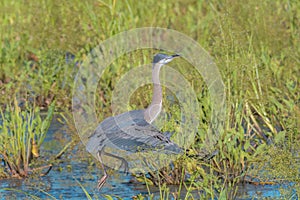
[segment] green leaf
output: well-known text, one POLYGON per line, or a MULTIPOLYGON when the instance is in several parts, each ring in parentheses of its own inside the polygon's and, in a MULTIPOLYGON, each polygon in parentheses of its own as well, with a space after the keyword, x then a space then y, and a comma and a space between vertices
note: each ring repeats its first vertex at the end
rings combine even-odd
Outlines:
POLYGON ((274 141, 276 145, 277 144, 284 141, 286 133, 286 131, 281 131, 274 137, 274 141))
POLYGON ((109 195, 101 195, 104 197, 108 200, 113 200, 113 197, 109 195))
POLYGON ((246 140, 245 145, 244 143, 244 148, 246 152, 250 146, 250 140, 246 140))

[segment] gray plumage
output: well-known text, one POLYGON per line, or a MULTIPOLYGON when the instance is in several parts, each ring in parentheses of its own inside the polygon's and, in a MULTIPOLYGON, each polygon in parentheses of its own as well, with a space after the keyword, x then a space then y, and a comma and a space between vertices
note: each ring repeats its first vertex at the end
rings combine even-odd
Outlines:
POLYGON ((182 152, 181 148, 170 140, 170 133, 164 134, 153 126, 151 124, 158 116, 162 108, 162 91, 159 78, 159 72, 161 67, 180 55, 174 55, 170 56, 163 54, 158 54, 154 56, 152 70, 153 92, 152 102, 145 110, 135 110, 131 111, 107 118, 101 122, 93 134, 89 138, 86 148, 88 152, 98 155, 98 159, 102 165, 104 172, 104 176, 99 180, 98 185, 99 190, 103 186, 108 176, 101 156, 103 154, 116 158, 122 161, 122 166, 124 163, 125 171, 128 167, 128 163, 124 158, 108 153, 104 151, 105 147, 109 147, 117 149, 121 149, 130 152, 159 151, 168 154, 177 154, 182 152))
POLYGON ((104 120, 97 128, 93 135, 91 135, 88 143, 86 147, 88 152, 95 154, 100 151, 106 146, 117 148, 128 151, 134 153, 140 151, 164 151, 165 154, 172 153, 181 153, 181 148, 176 144, 172 142, 169 138, 169 134, 164 134, 146 121, 144 118, 144 110, 134 110, 116 116, 110 117, 104 120))

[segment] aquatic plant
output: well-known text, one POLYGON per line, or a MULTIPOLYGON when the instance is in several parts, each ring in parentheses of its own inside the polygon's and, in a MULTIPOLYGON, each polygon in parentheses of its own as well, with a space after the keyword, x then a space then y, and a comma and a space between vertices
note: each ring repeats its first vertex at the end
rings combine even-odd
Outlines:
POLYGON ((31 164, 33 163, 34 157, 39 158, 39 149, 43 142, 51 122, 53 115, 55 107, 55 101, 50 105, 48 109, 47 115, 43 120, 42 118, 39 107, 30 107, 26 106, 25 110, 21 110, 16 99, 15 98, 12 105, 8 104, 4 111, 1 110, 0 141, 1 144, 0 149, 0 155, 5 164, 0 166, 1 170, 5 176, 16 177, 25 177, 32 173, 37 172, 46 167, 51 169, 51 165, 44 166, 35 168, 31 168, 31 164))
MULTIPOLYGON (((299 178, 295 172, 299 172, 299 140, 300 108, 299 104, 300 94, 299 79, 300 75, 299 66, 299 33, 300 22, 299 1, 291 1, 267 0, 262 2, 254 1, 241 2, 236 0, 228 1, 213 0, 209 1, 184 0, 180 1, 93 1, 66 1, 54 0, 19 2, 5 0, 0 2, 1 24, 0 95, 1 106, 7 104, 18 91, 26 97, 27 93, 26 82, 31 86, 42 106, 50 106, 42 102, 55 95, 58 99, 59 108, 69 111, 72 77, 71 68, 66 67, 64 57, 66 51, 77 53, 76 58, 83 59, 88 52, 100 42, 118 33, 135 27, 152 26, 166 27, 183 32, 198 41, 214 58, 222 74, 227 90, 227 120, 224 133, 215 146, 219 153, 211 160, 203 161, 195 157, 183 157, 180 163, 188 176, 184 179, 187 189, 200 191, 203 198, 221 197, 233 199, 236 194, 236 185, 243 182, 258 184, 292 181, 299 187, 299 178), (66 82, 67 87, 60 87, 68 74, 66 82), (56 53, 53 49, 59 49, 56 53)), ((157 50, 138 50, 120 58, 105 70, 97 88, 96 104, 99 121, 111 115, 111 105, 112 91, 120 78, 134 66, 151 62, 150 58, 157 50)), ((182 73, 194 87, 201 107, 200 113, 201 125, 197 133, 197 143, 192 147, 196 152, 202 147, 198 145, 204 142, 202 136, 208 129, 210 104, 209 96, 199 74, 193 71, 191 66, 183 61, 174 68, 182 73)), ((136 95, 132 95, 130 105, 143 109, 151 99, 151 86, 145 86, 141 91, 140 98, 136 95)), ((163 181, 169 176, 175 180, 175 175, 171 174, 172 168, 166 168, 160 173, 160 177, 151 178, 163 190, 167 191, 163 181)), ((164 126, 167 131, 174 126, 174 120, 164 126)), ((7 176, 7 170, 0 167, 0 176, 7 176)), ((150 184, 149 180, 141 177, 140 181, 150 184)))

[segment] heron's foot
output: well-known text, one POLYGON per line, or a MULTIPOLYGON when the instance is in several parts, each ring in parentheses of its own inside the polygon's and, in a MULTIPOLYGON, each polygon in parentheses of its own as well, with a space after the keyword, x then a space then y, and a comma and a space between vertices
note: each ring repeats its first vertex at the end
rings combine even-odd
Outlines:
POLYGON ((103 187, 106 182, 106 180, 108 177, 108 176, 106 173, 102 178, 98 180, 98 185, 97 186, 99 191, 102 187, 103 187))

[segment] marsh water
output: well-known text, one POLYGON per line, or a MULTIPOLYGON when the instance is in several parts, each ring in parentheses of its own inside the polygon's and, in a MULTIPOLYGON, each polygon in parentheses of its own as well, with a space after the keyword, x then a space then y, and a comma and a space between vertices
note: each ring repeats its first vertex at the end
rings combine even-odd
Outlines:
MULTIPOLYGON (((88 192, 93 199, 105 199, 103 195, 110 195, 114 198, 120 197, 124 199, 131 199, 138 194, 147 195, 148 191, 146 185, 136 182, 132 176, 128 174, 117 172, 112 173, 107 182, 100 192, 96 189, 97 179, 101 176, 102 172, 93 162, 93 158, 87 155, 83 147, 80 143, 69 153, 64 154, 61 158, 59 163, 54 164, 52 169, 47 176, 35 178, 22 179, 8 179, 0 180, 0 199, 35 199, 36 197, 44 199, 87 199, 84 189, 88 192)), ((42 146, 40 159, 44 159, 46 163, 50 156, 59 153, 67 143, 71 141, 72 136, 68 131, 68 127, 57 120, 58 118, 54 117, 46 138, 42 146)), ((268 198, 272 199, 281 197, 282 189, 288 187, 290 191, 289 199, 298 199, 295 189, 290 190, 291 183, 286 186, 280 185, 262 185, 244 184, 239 186, 238 195, 238 199, 257 199, 268 198)), ((150 187, 151 193, 154 193, 155 199, 159 199, 159 189, 155 187, 150 187)), ((169 191, 176 191, 178 187, 172 186, 169 191)), ((197 192, 195 192, 194 197, 197 198, 197 192)))

